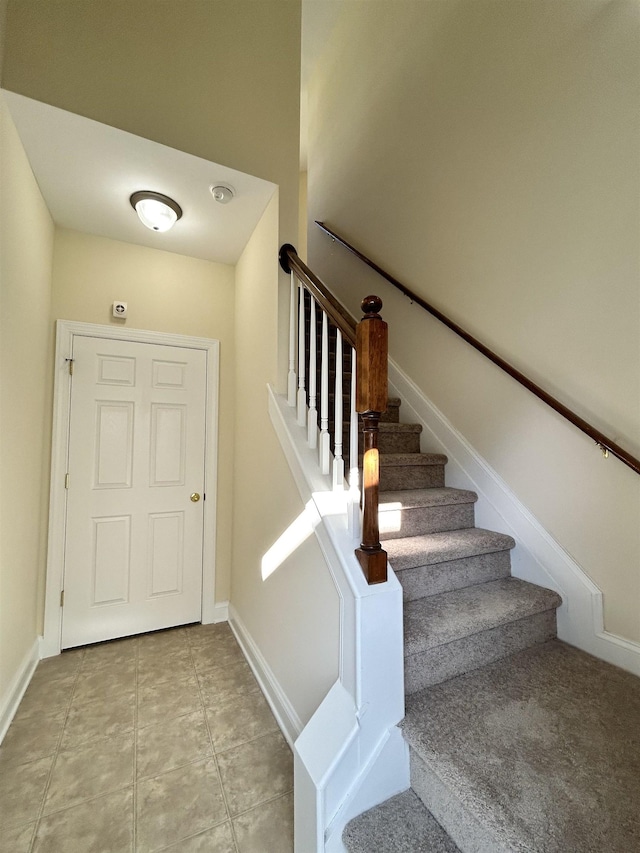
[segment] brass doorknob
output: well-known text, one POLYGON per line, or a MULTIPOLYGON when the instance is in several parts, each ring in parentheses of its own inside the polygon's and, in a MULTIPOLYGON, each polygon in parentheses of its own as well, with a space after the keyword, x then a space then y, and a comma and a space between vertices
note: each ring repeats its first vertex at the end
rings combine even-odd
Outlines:
POLYGON ((194 492, 194 493, 191 494, 190 499, 194 503, 199 501, 200 499, 200 494, 194 492))

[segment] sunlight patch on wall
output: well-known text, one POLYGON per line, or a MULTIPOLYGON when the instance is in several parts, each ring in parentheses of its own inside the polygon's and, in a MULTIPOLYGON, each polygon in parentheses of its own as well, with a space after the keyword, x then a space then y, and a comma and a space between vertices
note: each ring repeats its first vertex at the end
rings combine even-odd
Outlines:
POLYGON ((263 582, 314 532, 314 521, 313 517, 306 507, 301 513, 280 536, 262 557, 261 568, 263 582))

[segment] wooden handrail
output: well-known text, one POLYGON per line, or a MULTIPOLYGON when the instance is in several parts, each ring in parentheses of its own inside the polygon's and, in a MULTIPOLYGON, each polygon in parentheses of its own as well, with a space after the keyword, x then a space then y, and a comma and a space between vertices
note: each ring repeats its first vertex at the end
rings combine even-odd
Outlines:
POLYGON ((357 321, 353 317, 330 292, 326 286, 299 257, 295 248, 290 244, 285 244, 281 247, 279 258, 282 269, 288 273, 294 272, 299 280, 303 282, 336 327, 340 329, 345 339, 354 347, 356 346, 356 331, 357 321))
POLYGON ((347 249, 410 299, 432 315, 555 411, 595 441, 605 455, 610 453, 640 475, 640 461, 559 401, 475 338, 437 309, 426 301, 320 221, 316 221, 316 225, 334 240, 347 249))
POLYGON ((379 535, 379 471, 378 426, 381 415, 387 409, 388 381, 387 375, 388 357, 388 342, 387 325, 379 315, 383 301, 376 296, 367 296, 362 303, 363 317, 359 324, 328 290, 322 281, 303 263, 292 244, 285 244, 280 248, 279 261, 284 271, 297 277, 356 352, 356 409, 363 421, 364 444, 363 467, 362 541, 355 553, 368 583, 375 584, 387 581, 387 554, 382 548, 379 535))

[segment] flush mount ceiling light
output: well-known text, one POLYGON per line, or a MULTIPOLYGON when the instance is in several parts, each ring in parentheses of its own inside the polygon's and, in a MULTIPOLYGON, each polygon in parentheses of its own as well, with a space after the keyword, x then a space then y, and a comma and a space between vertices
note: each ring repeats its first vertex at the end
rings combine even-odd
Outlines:
POLYGON ((158 232, 168 231, 182 215, 182 210, 178 203, 166 195, 152 191, 139 191, 132 194, 130 198, 130 203, 135 210, 142 223, 151 230, 158 232))
POLYGON ((227 185, 215 185, 210 188, 213 196, 214 200, 221 204, 228 204, 234 197, 235 193, 233 188, 227 185))

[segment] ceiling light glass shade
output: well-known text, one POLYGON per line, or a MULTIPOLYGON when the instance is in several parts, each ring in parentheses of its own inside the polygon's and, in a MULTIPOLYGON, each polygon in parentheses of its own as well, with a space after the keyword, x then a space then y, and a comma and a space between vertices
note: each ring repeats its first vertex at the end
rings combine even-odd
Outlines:
POLYGON ((168 231, 182 215, 182 208, 171 198, 162 194, 150 191, 140 191, 133 194, 130 198, 130 202, 144 225, 151 230, 158 232, 168 231))

